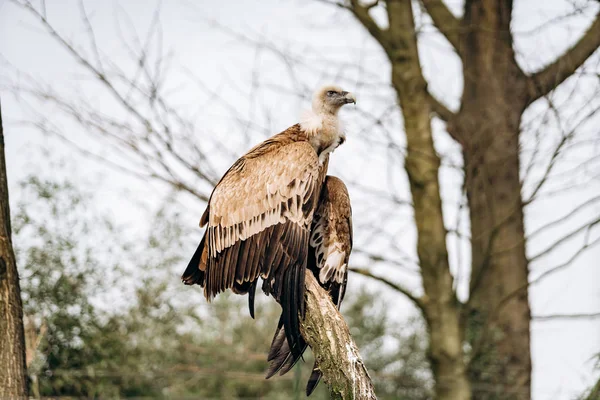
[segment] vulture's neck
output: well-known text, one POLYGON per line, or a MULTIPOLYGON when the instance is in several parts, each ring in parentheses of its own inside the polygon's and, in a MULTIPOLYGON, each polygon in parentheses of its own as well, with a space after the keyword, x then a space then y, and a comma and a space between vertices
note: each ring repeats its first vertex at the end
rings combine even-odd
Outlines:
POLYGON ((339 120, 337 114, 327 112, 317 113, 310 111, 305 114, 300 126, 309 139, 309 141, 319 156, 320 163, 323 163, 326 157, 341 144, 345 141, 345 136, 339 120))

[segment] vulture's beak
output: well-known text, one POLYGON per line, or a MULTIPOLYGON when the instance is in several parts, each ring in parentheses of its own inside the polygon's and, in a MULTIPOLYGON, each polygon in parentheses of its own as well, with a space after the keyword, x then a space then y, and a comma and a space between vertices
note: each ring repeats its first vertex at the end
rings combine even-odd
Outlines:
POLYGON ((356 98, 353 94, 349 92, 345 92, 344 94, 344 98, 345 104, 353 103, 356 104, 356 98))

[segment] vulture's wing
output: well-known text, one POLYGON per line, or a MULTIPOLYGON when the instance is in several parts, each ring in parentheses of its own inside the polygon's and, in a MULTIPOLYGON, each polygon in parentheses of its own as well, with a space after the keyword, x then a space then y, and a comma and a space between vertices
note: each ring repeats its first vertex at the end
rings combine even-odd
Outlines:
POLYGON ((328 290, 334 303, 339 309, 345 293, 348 271, 347 267, 352 245, 352 223, 350 199, 345 185, 338 177, 327 176, 323 186, 318 207, 315 213, 311 230, 310 245, 310 252, 314 254, 313 259, 309 259, 309 266, 317 278, 321 286, 328 290))
POLYGON ((235 163, 216 186, 201 221, 208 224, 206 232, 183 276, 185 284, 199 284, 204 287, 205 296, 209 300, 220 292, 230 288, 237 293, 249 293, 250 314, 254 313, 254 294, 259 276, 264 279, 263 290, 275 297, 282 307, 282 318, 287 340, 292 344, 292 352, 298 355, 300 346, 299 317, 304 311, 304 276, 308 251, 309 230, 321 185, 319 177, 320 167, 316 152, 308 142, 291 140, 290 132, 283 132, 257 146, 235 163))
MULTIPOLYGON (((319 204, 312 224, 309 253, 314 252, 314 257, 309 258, 309 267, 315 274, 319 282, 329 293, 335 305, 339 310, 345 294, 348 274, 348 262, 353 243, 351 207, 349 195, 345 184, 337 177, 327 176, 322 191, 319 204)), ((312 373, 307 384, 306 392, 308 396, 312 393, 320 381, 322 375, 315 361, 312 373)))
MULTIPOLYGON (((347 267, 352 245, 352 228, 350 200, 346 186, 339 178, 327 176, 323 185, 318 204, 313 220, 309 245, 308 266, 316 276, 320 284, 329 292, 335 305, 339 308, 345 293, 348 271, 347 267)), ((269 368, 267 378, 279 371, 282 376, 298 361, 299 357, 291 354, 280 322, 279 329, 273 340, 269 354, 269 368)), ((310 395, 316 386, 321 376, 320 372, 315 366, 307 387, 307 394, 310 395)), ((302 341, 304 351, 306 344, 302 341)))

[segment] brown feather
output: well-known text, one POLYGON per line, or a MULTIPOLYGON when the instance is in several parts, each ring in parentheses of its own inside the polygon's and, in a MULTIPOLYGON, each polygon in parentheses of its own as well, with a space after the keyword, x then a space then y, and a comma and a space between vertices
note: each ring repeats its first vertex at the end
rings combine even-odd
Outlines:
POLYGON ((238 263, 240 251, 243 251, 244 244, 243 241, 236 242, 232 248, 232 252, 230 261, 230 265, 226 275, 226 280, 225 287, 232 287, 234 283, 235 279, 235 274, 238 267, 238 263))
POLYGON ((209 214, 209 206, 207 206, 200 220, 200 224, 199 222, 200 227, 204 227, 208 222, 209 214))
POLYGON ((260 239, 267 235, 267 232, 264 231, 248 239, 250 240, 251 247, 249 250, 249 254, 248 258, 249 262, 246 266, 246 279, 256 276, 256 277, 260 276, 261 261, 261 257, 262 253, 259 244, 260 239))

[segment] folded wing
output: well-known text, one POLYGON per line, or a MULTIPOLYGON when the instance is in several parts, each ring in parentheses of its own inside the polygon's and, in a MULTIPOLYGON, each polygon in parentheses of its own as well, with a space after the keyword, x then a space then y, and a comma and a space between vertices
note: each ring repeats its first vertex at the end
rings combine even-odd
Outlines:
POLYGON ((346 186, 339 178, 332 176, 327 176, 323 186, 318 207, 315 213, 312 225, 309 245, 311 250, 314 250, 314 258, 309 261, 309 267, 315 274, 319 282, 330 294, 334 303, 339 309, 345 293, 348 271, 348 261, 352 247, 352 221, 350 199, 346 186))
POLYGON ((235 163, 216 186, 200 224, 207 224, 207 230, 183 277, 185 284, 199 284, 204 287, 205 296, 209 300, 220 292, 230 288, 237 293, 249 293, 250 314, 254 315, 254 294, 259 276, 263 279, 263 290, 268 294, 273 295, 282 307, 282 324, 293 354, 300 354, 299 316, 304 314, 304 274, 308 257, 308 246, 311 223, 322 183, 322 171, 324 167, 319 164, 318 157, 312 146, 307 141, 297 141, 297 125, 257 146, 235 163))

